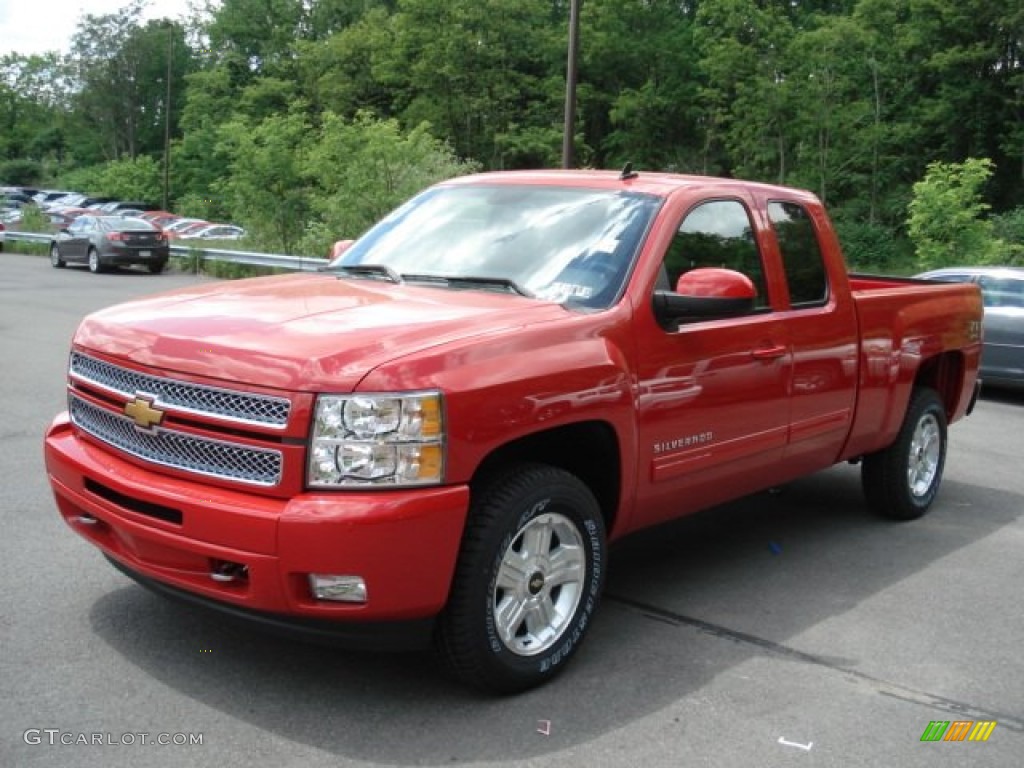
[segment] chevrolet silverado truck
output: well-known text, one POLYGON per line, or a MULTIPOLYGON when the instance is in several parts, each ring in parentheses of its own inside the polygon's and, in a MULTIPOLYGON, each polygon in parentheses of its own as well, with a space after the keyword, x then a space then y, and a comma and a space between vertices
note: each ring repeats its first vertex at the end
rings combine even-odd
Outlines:
POLYGON ((950 424, 970 413, 978 388, 982 303, 976 286, 847 274, 834 231, 819 200, 808 192, 736 180, 624 171, 507 172, 456 178, 429 188, 383 219, 318 272, 197 285, 105 309, 84 319, 72 341, 67 378, 68 405, 44 438, 46 464, 57 506, 66 523, 141 584, 279 630, 375 650, 432 644, 457 677, 490 691, 516 692, 544 682, 565 668, 594 620, 606 574, 608 544, 632 532, 807 475, 840 462, 860 462, 866 502, 885 517, 907 520, 924 514, 940 489, 950 424))

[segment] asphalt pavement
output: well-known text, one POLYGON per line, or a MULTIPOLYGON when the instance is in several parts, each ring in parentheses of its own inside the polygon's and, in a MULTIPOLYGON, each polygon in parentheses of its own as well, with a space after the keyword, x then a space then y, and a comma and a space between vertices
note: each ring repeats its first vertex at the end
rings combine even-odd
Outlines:
POLYGON ((895 523, 871 517, 861 496, 858 467, 846 465, 630 538, 613 549, 606 597, 586 643, 567 672, 550 685, 517 697, 491 698, 469 691, 445 677, 429 654, 391 655, 357 654, 269 637, 150 593, 120 574, 62 523, 49 492, 42 460, 42 433, 63 404, 68 342, 80 318, 94 309, 164 289, 208 281, 208 277, 128 271, 93 276, 83 269, 53 270, 46 258, 0 253, 0 500, 2 589, 0 596, 0 766, 502 766, 902 766, 1020 766, 1024 761, 1024 668, 1019 655, 1024 631, 1024 469, 1024 396, 986 391, 972 416, 952 427, 943 489, 931 512, 919 522, 895 523), (921 741, 932 722, 990 723, 987 741, 921 741))

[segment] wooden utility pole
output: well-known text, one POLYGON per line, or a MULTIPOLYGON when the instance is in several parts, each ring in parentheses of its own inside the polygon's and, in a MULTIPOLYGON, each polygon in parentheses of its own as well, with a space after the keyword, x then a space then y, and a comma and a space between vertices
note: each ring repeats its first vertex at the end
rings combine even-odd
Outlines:
POLYGON ((570 0, 570 10, 568 52, 563 140, 562 159, 562 167, 567 169, 573 167, 574 161, 573 152, 576 103, 577 65, 579 42, 579 11, 582 0, 570 0))
POLYGON ((166 95, 164 108, 165 112, 164 156, 163 179, 163 190, 162 209, 165 211, 169 210, 169 181, 170 159, 170 126, 172 85, 173 35, 174 25, 168 20, 167 28, 166 95))

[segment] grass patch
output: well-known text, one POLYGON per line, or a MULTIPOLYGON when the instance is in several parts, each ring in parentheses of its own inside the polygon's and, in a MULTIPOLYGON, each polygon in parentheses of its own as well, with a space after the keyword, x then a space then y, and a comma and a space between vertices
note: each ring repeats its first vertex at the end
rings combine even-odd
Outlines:
POLYGON ((2 250, 6 252, 18 254, 44 256, 48 256, 49 252, 49 243, 37 242, 13 241, 6 239, 2 246, 2 250))

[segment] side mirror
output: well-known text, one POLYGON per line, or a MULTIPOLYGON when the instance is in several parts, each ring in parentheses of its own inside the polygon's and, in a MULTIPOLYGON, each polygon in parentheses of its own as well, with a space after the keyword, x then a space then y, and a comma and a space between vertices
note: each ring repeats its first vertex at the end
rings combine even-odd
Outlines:
POLYGON ((329 257, 332 261, 343 253, 354 243, 353 239, 337 240, 332 247, 329 257))
POLYGON ((678 279, 675 292, 661 290, 655 291, 653 299, 655 316, 664 327, 673 327, 680 321, 718 319, 745 315, 753 310, 757 290, 749 277, 737 271, 720 268, 698 268, 685 273, 678 279))

